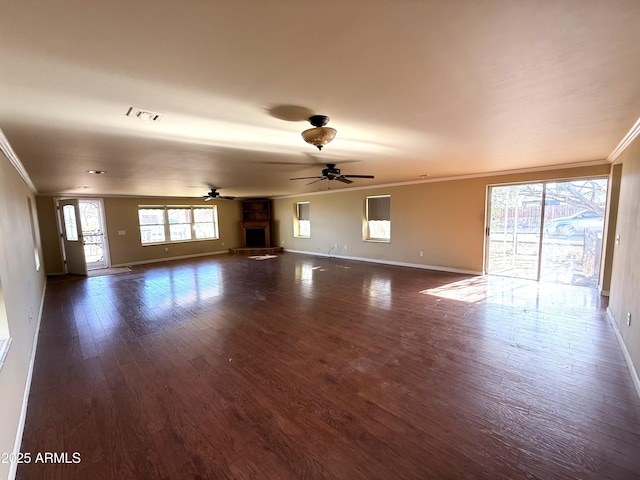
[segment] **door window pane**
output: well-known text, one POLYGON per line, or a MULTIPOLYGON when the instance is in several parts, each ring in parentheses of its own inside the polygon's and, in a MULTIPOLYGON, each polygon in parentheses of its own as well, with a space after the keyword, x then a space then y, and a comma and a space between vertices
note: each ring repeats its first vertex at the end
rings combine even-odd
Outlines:
POLYGON ((608 182, 605 178, 550 183, 546 184, 546 204, 541 263, 541 280, 584 286, 597 287, 599 278, 608 182))
POLYGON ((500 186, 490 187, 490 218, 488 244, 488 258, 487 273, 531 279, 536 279, 538 273, 540 224, 541 220, 543 183, 500 186))
POLYGON ((79 201, 80 222, 83 239, 85 256, 87 267, 93 269, 107 267, 107 262, 105 256, 105 240, 102 229, 102 212, 100 200, 84 199, 79 201))
POLYGON ((65 230, 65 236, 67 241, 78 241, 78 230, 76 220, 76 213, 74 205, 64 205, 62 209, 63 213, 63 217, 65 230))

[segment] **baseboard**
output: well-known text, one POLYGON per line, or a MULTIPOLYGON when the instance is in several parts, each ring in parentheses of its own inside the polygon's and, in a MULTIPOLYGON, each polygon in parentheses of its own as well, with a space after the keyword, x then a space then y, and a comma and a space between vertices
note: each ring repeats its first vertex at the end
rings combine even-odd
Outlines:
POLYGON ((230 253, 228 249, 226 250, 186 255, 147 260, 133 262, 129 262, 118 264, 112 264, 110 268, 120 267, 124 267, 128 266, 149 264, 177 260, 200 257, 216 255, 226 254, 230 253))
POLYGON ((456 273, 472 275, 482 275, 483 272, 439 266, 401 262, 379 259, 360 257, 346 256, 315 252, 301 251, 289 249, 285 249, 286 252, 325 257, 338 258, 348 260, 360 261, 374 263, 422 269, 445 272, 452 273, 456 273))
POLYGON ((613 328, 621 348, 628 367, 637 393, 640 398, 640 378, 629 353, 623 338, 621 334, 617 323, 614 318, 612 313, 607 306, 606 315, 610 322, 613 328))
MULTIPOLYGON (((28 371, 20 416, 17 429, 13 452, 16 454, 20 452, 26 419, 30 391, 35 360, 42 317, 44 306, 44 302, 46 291, 46 281, 45 283, 41 300, 37 323, 34 336, 28 371)), ((18 464, 17 462, 12 462, 9 471, 8 480, 14 480, 17 472, 18 464)))

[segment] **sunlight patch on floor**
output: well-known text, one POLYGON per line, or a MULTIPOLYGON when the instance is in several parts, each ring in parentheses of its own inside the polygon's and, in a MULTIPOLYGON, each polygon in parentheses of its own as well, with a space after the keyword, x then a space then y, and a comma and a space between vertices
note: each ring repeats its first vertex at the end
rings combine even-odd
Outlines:
POLYGON ((421 294, 436 296, 437 297, 473 303, 487 299, 487 286, 486 281, 481 277, 476 278, 471 278, 433 288, 427 289, 420 291, 421 294))

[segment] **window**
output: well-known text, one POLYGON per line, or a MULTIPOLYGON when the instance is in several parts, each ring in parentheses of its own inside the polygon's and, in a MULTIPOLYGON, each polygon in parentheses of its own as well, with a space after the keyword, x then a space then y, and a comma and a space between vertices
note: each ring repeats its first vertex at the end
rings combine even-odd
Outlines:
POLYGON ((207 207, 193 206, 139 206, 138 212, 141 237, 141 244, 146 245, 151 244, 218 239, 217 212, 216 206, 207 207))
POLYGON ((388 242, 390 241, 390 228, 391 224, 390 217, 390 195, 384 195, 382 196, 372 196, 366 198, 366 217, 365 240, 388 242))
POLYGON ((209 239, 218 238, 217 223, 215 216, 215 210, 210 207, 201 208, 195 207, 193 209, 194 230, 196 239, 209 239))
POLYGON ((191 216, 191 208, 168 208, 167 210, 168 221, 169 225, 170 241, 183 241, 192 239, 191 216))
POLYGON ((296 205, 296 220, 294 223, 294 237, 310 238, 310 213, 309 202, 297 202, 296 205))
POLYGON ((139 208, 138 213, 142 244, 158 243, 162 243, 166 241, 165 231, 164 208, 139 208))

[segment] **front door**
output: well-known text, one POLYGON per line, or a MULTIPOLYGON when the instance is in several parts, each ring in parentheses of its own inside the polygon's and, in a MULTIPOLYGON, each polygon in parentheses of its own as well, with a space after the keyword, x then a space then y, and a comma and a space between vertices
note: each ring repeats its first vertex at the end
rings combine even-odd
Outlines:
POLYGON ((87 275, 87 268, 85 258, 84 247, 79 210, 79 203, 77 199, 67 199, 65 200, 59 200, 58 204, 60 213, 61 233, 62 238, 66 273, 82 275, 87 275))

